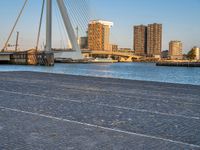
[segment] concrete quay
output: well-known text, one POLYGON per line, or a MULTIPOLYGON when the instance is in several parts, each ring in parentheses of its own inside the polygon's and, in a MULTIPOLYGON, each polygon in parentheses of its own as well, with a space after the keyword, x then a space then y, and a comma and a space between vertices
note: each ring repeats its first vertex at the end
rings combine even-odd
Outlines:
POLYGON ((164 66, 179 67, 200 67, 200 62, 159 62, 155 64, 158 66, 164 66))
POLYGON ((124 80, 119 79, 88 77, 67 75, 29 72, 0 72, 0 150, 7 150, 20 149, 27 150, 93 150, 200 150, 200 86, 176 84, 152 82, 124 80))

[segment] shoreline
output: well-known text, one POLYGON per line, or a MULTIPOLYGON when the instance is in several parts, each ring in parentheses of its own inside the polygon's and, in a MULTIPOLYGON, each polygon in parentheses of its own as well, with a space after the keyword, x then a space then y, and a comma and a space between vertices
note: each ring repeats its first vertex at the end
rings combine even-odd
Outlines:
POLYGON ((177 67, 200 67, 200 62, 167 62, 163 61, 165 62, 158 62, 157 61, 156 66, 162 66, 177 67))
POLYGON ((192 84, 182 83, 176 82, 178 83, 172 82, 157 81, 149 80, 144 80, 128 79, 123 78, 111 77, 97 76, 83 75, 67 74, 61 73, 51 72, 53 73, 48 72, 32 71, 0 71, 0 75, 2 73, 24 73, 22 72, 27 73, 36 73, 50 75, 58 75, 72 77, 85 78, 100 79, 120 81, 120 80, 135 82, 148 83, 167 84, 175 85, 196 86, 200 86, 200 84, 192 84))
POLYGON ((198 68, 190 68, 186 67, 182 68, 175 67, 156 67, 155 63, 118 63, 106 64, 108 63, 102 64, 66 64, 56 63, 54 67, 36 66, 29 66, 25 65, 21 66, 13 65, 0 65, 0 70, 3 71, 26 71, 45 72, 49 73, 66 74, 77 75, 90 76, 103 77, 116 78, 133 80, 150 81, 169 83, 187 84, 198 85, 200 84, 200 79, 197 75, 196 77, 195 75, 200 73, 198 68), (184 73, 185 74, 181 74, 180 71, 184 73), (194 71, 189 71, 192 69, 194 71), (145 74, 142 72, 146 72, 145 74))

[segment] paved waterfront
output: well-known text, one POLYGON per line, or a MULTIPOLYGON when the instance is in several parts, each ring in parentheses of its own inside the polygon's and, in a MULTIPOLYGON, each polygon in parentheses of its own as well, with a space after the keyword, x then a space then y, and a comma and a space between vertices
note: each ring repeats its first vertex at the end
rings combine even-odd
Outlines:
POLYGON ((17 149, 33 150, 43 149, 52 150, 56 149, 77 150, 138 150, 142 149, 153 150, 188 150, 192 149, 196 150, 200 150, 200 86, 162 83, 112 79, 87 77, 41 73, 21 72, 0 72, 0 149, 10 150, 17 149))

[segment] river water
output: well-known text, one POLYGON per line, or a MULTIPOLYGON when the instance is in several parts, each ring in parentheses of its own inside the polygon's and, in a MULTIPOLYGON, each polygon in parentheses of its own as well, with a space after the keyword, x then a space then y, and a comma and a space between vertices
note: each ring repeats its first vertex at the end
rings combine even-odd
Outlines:
POLYGON ((28 66, 8 65, 0 65, 0 71, 31 71, 42 72, 55 73, 62 74, 79 75, 90 76, 101 77, 114 78, 129 79, 134 80, 155 81, 162 82, 187 84, 200 85, 200 68, 175 67, 169 67, 157 66, 153 63, 115 63, 113 64, 57 64, 56 63, 54 67, 32 66, 28 66))

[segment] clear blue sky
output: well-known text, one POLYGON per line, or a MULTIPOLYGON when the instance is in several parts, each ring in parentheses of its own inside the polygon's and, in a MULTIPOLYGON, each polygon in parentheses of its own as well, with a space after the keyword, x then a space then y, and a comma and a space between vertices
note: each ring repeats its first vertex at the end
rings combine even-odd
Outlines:
MULTIPOLYGON (((154 23, 154 22, 163 24, 163 50, 168 48, 168 44, 170 40, 179 40, 183 42, 184 47, 184 51, 188 51, 191 47, 196 46, 200 47, 200 15, 199 11, 200 5, 200 0, 90 0, 90 11, 91 19, 102 19, 114 22, 114 26, 111 30, 111 42, 115 44, 119 44, 120 47, 133 47, 133 25, 154 23)), ((41 0, 30 0, 29 4, 25 14, 21 20, 17 28, 21 32, 21 36, 20 40, 24 47, 29 47, 33 46, 33 41, 37 32, 37 27, 39 15, 41 0)), ((22 6, 23 0, 0 0, 0 42, 1 46, 7 35, 21 6, 22 6)), ((59 46, 61 42, 59 34, 58 25, 54 24, 54 46, 59 46)), ((42 32, 42 41, 44 41, 44 29, 42 32)), ((77 1, 75 0, 68 0, 71 1, 77 1)))

